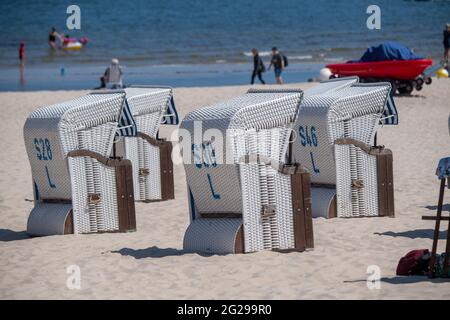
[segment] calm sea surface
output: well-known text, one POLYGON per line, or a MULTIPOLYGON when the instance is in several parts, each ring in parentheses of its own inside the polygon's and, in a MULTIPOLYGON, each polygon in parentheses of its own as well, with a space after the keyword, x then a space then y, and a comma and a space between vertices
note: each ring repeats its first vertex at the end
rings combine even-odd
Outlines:
MULTIPOLYGON (((251 58, 250 49, 257 46, 267 62, 271 46, 278 46, 289 58, 290 66, 286 71, 286 77, 292 81, 303 81, 315 74, 326 63, 359 58, 367 47, 388 40, 399 41, 412 48, 419 54, 437 59, 442 55, 442 31, 445 23, 450 21, 450 1, 356 0, 333 1, 329 0, 258 0, 220 1, 216 0, 112 1, 77 0, 72 2, 62 1, 6 1, 0 0, 0 26, 3 34, 0 43, 0 90, 16 90, 90 88, 97 85, 99 75, 112 57, 117 57, 125 67, 125 82, 148 82, 179 86, 238 84, 248 83, 251 58), (79 52, 52 52, 47 45, 48 32, 52 26, 75 37, 89 37, 89 43, 79 52), (68 4, 77 4, 81 9, 81 30, 72 31, 66 29, 67 9, 68 4), (366 26, 367 15, 366 10, 370 4, 377 4, 381 9, 381 30, 368 30, 366 26), (21 75, 18 68, 18 46, 21 41, 26 42, 26 67, 21 75)), ((273 82, 273 73, 265 73, 269 82, 273 82)))

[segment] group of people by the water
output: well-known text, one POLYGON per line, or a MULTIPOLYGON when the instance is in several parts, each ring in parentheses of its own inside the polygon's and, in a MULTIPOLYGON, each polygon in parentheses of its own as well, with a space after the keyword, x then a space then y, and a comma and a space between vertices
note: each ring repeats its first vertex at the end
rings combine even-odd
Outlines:
MULTIPOLYGON (((273 65, 276 82, 278 84, 283 84, 282 73, 287 65, 287 58, 279 51, 277 47, 273 47, 272 51, 271 60, 268 69, 269 71, 273 65)), ((258 49, 254 48, 253 47, 252 52, 254 65, 252 74, 251 79, 251 84, 254 84, 256 76, 259 80, 262 84, 266 84, 262 76, 262 75, 266 70, 264 63, 261 57, 260 57, 258 49)))
MULTIPOLYGON (((266 68, 257 48, 253 48, 251 51, 253 56, 253 69, 251 77, 251 84, 255 84, 255 80, 257 77, 261 84, 266 84, 263 75, 266 70, 270 70, 273 67, 276 83, 281 85, 283 82, 282 74, 288 63, 287 57, 279 51, 277 47, 272 47, 270 63, 267 69, 266 68)), ((112 83, 118 87, 122 86, 122 82, 123 72, 117 59, 112 59, 111 65, 106 70, 100 79, 100 88, 104 88, 107 83, 112 83)), ((72 38, 57 31, 56 27, 52 27, 48 35, 48 43, 51 49, 56 50, 63 48, 68 43, 72 41, 72 38)), ((450 50, 450 23, 447 23, 444 29, 443 34, 444 57, 442 64, 448 69, 448 65, 450 50)), ((21 41, 19 48, 19 58, 21 70, 24 68, 25 62, 25 43, 21 41)), ((87 38, 81 38, 81 42, 87 42, 87 38)))
POLYGON ((51 49, 55 51, 59 49, 70 50, 78 50, 82 48, 88 41, 87 37, 82 37, 78 39, 71 37, 67 34, 59 33, 54 26, 49 33, 48 38, 48 43, 51 49))
MULTIPOLYGON (((272 48, 271 58, 269 66, 267 70, 270 70, 273 65, 276 82, 278 84, 283 84, 282 74, 287 65, 287 60, 286 56, 279 51, 277 47, 272 48)), ((251 77, 251 82, 252 86, 255 82, 255 78, 258 78, 261 84, 266 84, 263 78, 263 74, 266 70, 263 60, 259 54, 258 49, 254 48, 252 49, 253 61, 253 69, 251 77)), ((443 63, 446 68, 449 68, 450 42, 450 23, 447 23, 444 30, 443 35, 444 57, 443 63)))

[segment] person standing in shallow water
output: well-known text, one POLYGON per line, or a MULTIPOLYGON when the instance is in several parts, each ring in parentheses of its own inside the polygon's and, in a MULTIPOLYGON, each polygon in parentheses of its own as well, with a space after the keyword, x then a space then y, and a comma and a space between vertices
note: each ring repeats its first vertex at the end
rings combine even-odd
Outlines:
POLYGON ((21 42, 19 48, 19 58, 20 66, 23 67, 25 63, 25 43, 23 42, 21 42))
POLYGON ((283 57, 276 47, 272 47, 272 55, 271 62, 268 69, 270 70, 270 69, 273 64, 276 81, 277 84, 283 84, 283 80, 281 76, 282 72, 284 68, 284 61, 283 57))
POLYGON ((449 55, 450 45, 450 23, 448 23, 447 22, 446 27, 443 33, 443 37, 444 53, 444 63, 448 66, 449 55))
POLYGON ((251 83, 253 86, 255 78, 257 75, 259 80, 262 84, 265 84, 265 82, 262 77, 262 73, 265 72, 265 67, 263 62, 261 58, 257 49, 253 47, 252 52, 254 60, 254 65, 251 79, 251 83))
POLYGON ((51 31, 50 32, 48 37, 48 41, 49 45, 52 49, 57 50, 58 48, 56 41, 57 37, 61 42, 61 35, 57 32, 55 27, 52 27, 51 31))

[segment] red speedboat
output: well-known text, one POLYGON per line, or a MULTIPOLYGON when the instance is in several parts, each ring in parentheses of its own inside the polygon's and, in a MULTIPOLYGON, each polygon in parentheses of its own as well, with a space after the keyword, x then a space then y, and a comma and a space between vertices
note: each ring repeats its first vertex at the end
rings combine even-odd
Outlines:
POLYGON ((421 90, 424 83, 430 85, 432 81, 429 75, 424 74, 426 69, 432 66, 433 61, 417 55, 410 49, 401 44, 392 41, 388 41, 376 46, 368 48, 359 61, 350 61, 346 63, 332 64, 325 66, 330 69, 333 77, 358 76, 362 82, 368 82, 389 81, 392 85, 394 93, 397 89, 399 93, 411 93, 414 89, 421 90))
POLYGON ((325 66, 331 70, 332 74, 340 76, 357 76, 361 78, 395 79, 396 80, 416 80, 426 69, 432 65, 433 61, 428 59, 420 59, 418 60, 395 60, 371 62, 358 62, 335 64, 330 64, 325 66))

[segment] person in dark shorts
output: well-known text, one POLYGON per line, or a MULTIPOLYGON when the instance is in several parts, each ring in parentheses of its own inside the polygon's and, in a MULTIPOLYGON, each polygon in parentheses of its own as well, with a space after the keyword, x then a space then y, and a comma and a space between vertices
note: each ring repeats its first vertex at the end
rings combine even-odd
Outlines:
POLYGON ((446 27, 443 33, 443 37, 444 53, 444 62, 448 65, 449 56, 450 44, 450 23, 448 23, 447 22, 446 27))
POLYGON ((61 40, 61 35, 57 32, 55 27, 52 27, 52 28, 49 34, 48 41, 49 44, 52 49, 58 49, 58 47, 56 41, 57 38, 61 40))
POLYGON ((262 73, 265 72, 265 67, 263 62, 261 58, 257 49, 253 47, 252 52, 254 60, 254 66, 251 78, 251 83, 253 86, 255 78, 257 75, 259 80, 262 84, 265 84, 265 82, 262 77, 262 73))
POLYGON ((272 47, 272 55, 271 62, 268 69, 270 70, 270 69, 273 64, 276 81, 277 84, 283 84, 283 80, 281 76, 282 72, 284 68, 284 60, 281 54, 276 47, 272 47))

